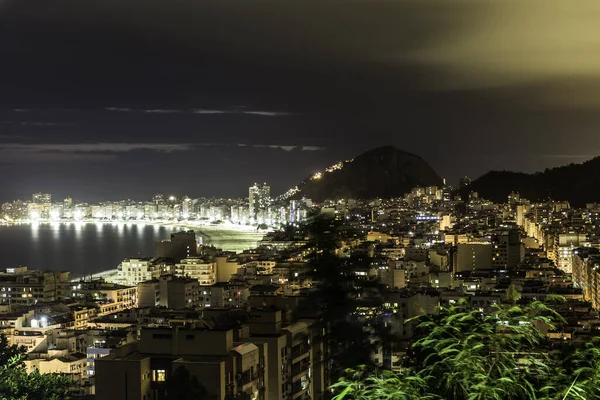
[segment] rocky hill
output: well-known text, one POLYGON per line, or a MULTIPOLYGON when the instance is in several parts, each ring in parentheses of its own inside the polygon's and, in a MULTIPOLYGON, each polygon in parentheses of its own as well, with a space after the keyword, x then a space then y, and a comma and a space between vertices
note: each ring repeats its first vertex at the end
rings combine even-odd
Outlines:
POLYGON ((289 195, 294 198, 306 197, 316 201, 322 201, 326 199, 347 198, 362 199, 399 197, 410 191, 413 187, 424 186, 442 185, 442 180, 427 162, 417 155, 402 151, 392 146, 385 146, 368 151, 351 160, 340 162, 329 167, 324 170, 309 177, 299 184, 289 195))

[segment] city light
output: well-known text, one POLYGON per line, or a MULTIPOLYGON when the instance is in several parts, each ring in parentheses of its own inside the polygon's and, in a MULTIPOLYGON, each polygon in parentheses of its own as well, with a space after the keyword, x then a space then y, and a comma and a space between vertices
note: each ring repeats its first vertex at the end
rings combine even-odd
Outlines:
POLYGON ((61 220, 60 219, 60 212, 57 210, 51 210, 50 213, 50 218, 55 221, 61 220))
POLYGON ((41 215, 39 211, 34 211, 36 210, 32 211, 31 211, 29 215, 31 220, 36 221, 40 219, 41 215))

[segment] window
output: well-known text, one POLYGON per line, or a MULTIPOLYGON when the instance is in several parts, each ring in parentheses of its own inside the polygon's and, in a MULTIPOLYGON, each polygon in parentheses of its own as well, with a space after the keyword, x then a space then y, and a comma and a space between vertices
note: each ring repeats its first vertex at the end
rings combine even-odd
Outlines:
POLYGON ((153 370, 152 373, 152 377, 154 382, 165 382, 166 380, 166 370, 153 370))

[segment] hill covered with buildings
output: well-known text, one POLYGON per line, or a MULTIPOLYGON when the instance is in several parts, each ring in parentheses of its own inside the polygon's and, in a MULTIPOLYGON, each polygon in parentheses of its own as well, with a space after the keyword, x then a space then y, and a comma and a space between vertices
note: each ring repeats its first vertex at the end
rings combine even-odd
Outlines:
POLYGON ((320 202, 326 199, 347 198, 359 199, 400 197, 415 187, 420 186, 438 186, 442 184, 442 179, 425 160, 414 154, 403 151, 391 146, 384 146, 367 151, 353 159, 340 162, 310 176, 288 193, 289 197, 305 197, 320 202))

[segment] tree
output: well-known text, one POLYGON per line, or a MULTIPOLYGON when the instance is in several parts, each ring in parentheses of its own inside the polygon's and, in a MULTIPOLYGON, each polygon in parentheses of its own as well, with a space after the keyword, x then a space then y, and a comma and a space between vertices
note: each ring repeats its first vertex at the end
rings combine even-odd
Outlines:
POLYGON ((309 260, 310 271, 309 276, 316 285, 300 305, 297 314, 301 317, 315 317, 318 325, 324 333, 322 338, 324 370, 326 382, 336 381, 346 368, 360 364, 371 364, 373 350, 377 345, 370 325, 356 315, 357 307, 372 298, 377 302, 377 289, 366 280, 357 279, 355 272, 357 264, 342 259, 336 255, 339 237, 339 222, 320 215, 313 215, 307 225, 303 228, 309 236, 308 248, 313 252, 309 260))
POLYGON ((71 382, 68 377, 63 375, 47 374, 41 375, 38 371, 28 374, 25 368, 24 362, 26 358, 26 348, 13 345, 9 345, 6 335, 0 334, 0 399, 5 400, 60 400, 69 398, 68 393, 71 382))
POLYGON ((591 399, 600 397, 600 340, 591 341, 582 349, 567 348, 567 356, 550 354, 545 336, 540 329, 554 330, 557 324, 564 321, 560 315, 546 304, 536 301, 526 306, 498 305, 487 315, 477 311, 463 311, 464 304, 448 307, 441 307, 438 314, 418 316, 418 337, 411 347, 411 353, 403 361, 399 372, 373 370, 363 367, 348 369, 345 374, 332 388, 335 393, 335 400, 414 400, 418 399, 477 400, 497 399, 518 400, 546 400, 591 399))
POLYGON ((172 376, 168 381, 168 386, 167 391, 169 400, 207 400, 211 399, 205 387, 200 384, 196 376, 191 376, 189 370, 184 366, 179 366, 174 372, 172 376))

